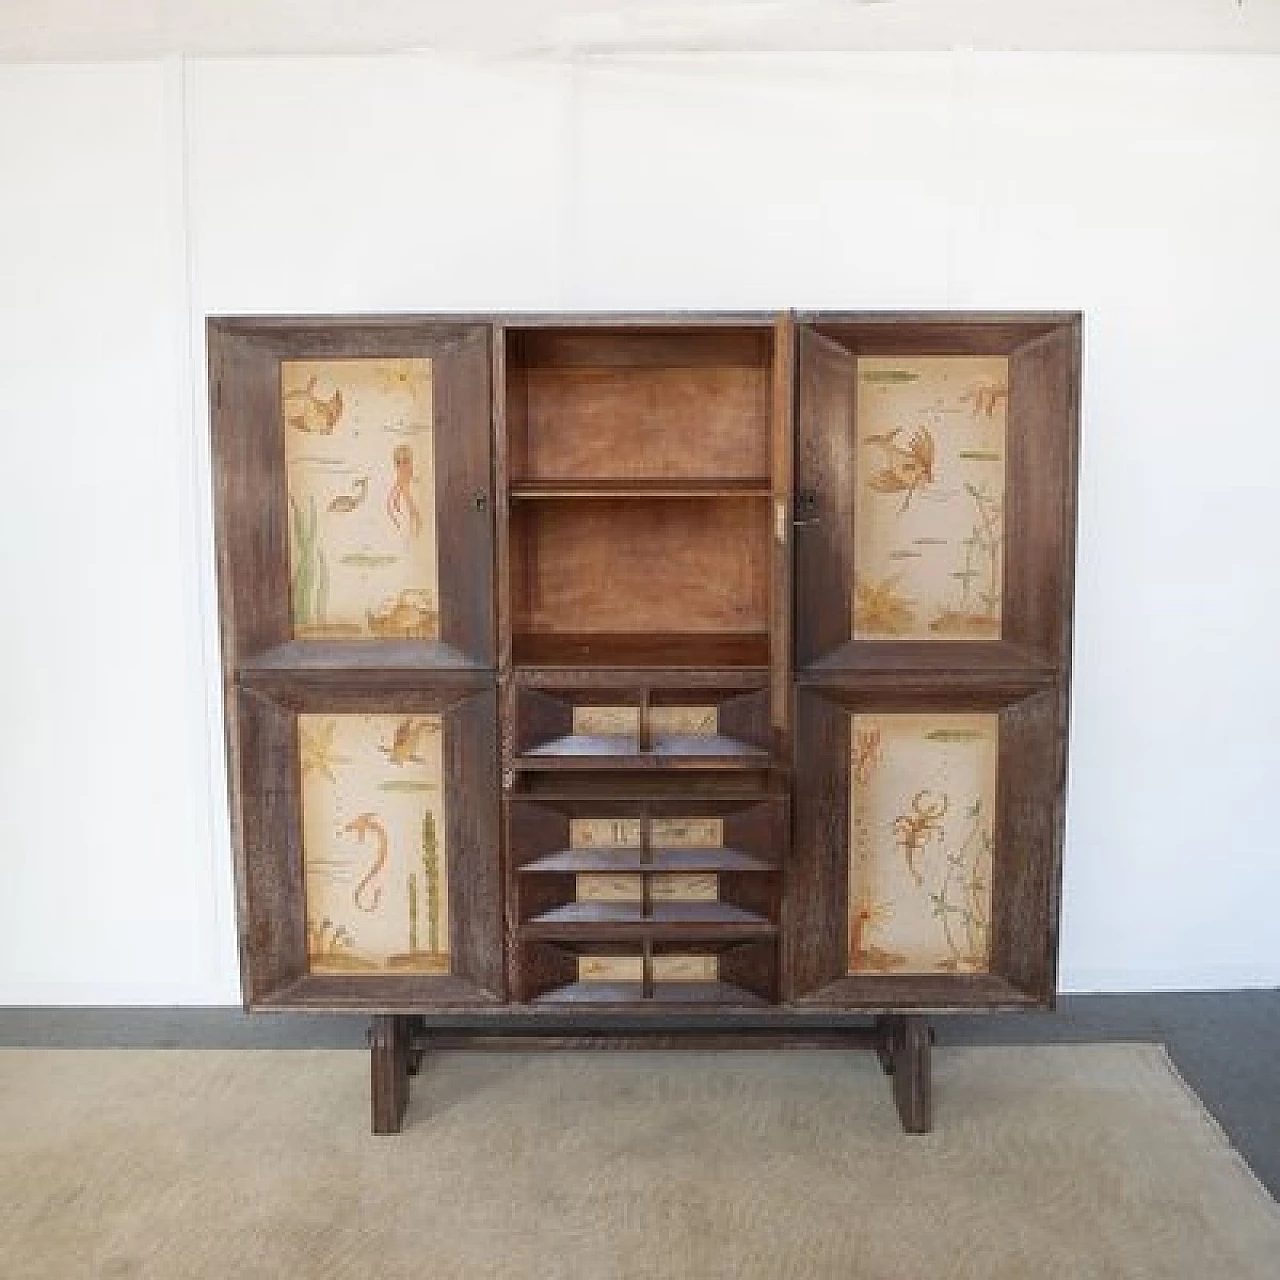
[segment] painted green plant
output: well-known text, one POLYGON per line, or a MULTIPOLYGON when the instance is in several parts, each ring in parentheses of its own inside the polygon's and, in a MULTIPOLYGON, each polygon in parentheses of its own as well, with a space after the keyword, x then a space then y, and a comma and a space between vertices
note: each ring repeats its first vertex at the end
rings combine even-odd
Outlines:
POLYGON ((422 835, 422 860, 427 898, 427 950, 432 953, 439 952, 440 908, 440 880, 437 830, 434 814, 428 810, 424 817, 422 835))
POLYGON ((989 932, 990 872, 993 847, 992 834, 984 818, 982 800, 977 800, 966 812, 965 817, 971 824, 967 835, 958 849, 946 852, 944 877, 938 892, 930 894, 933 916, 940 921, 951 958, 945 965, 949 968, 982 968, 987 962, 989 932))
POLYGON ((409 927, 409 948, 411 953, 418 953, 418 901, 417 878, 414 873, 410 872, 407 879, 408 895, 409 927))
POLYGON ((976 521, 968 537, 962 541, 965 554, 964 569, 953 574, 961 583, 962 595, 961 608, 967 612, 972 611, 972 601, 976 597, 979 615, 988 618, 994 617, 999 602, 998 591, 999 566, 1001 547, 1000 523, 1001 505, 998 498, 967 482, 964 488, 976 504, 976 521))
POLYGON ((295 624, 306 626, 323 623, 326 611, 328 587, 328 571, 323 551, 319 545, 319 523, 314 496, 308 497, 306 517, 291 494, 289 499, 292 519, 291 562, 291 600, 295 624))

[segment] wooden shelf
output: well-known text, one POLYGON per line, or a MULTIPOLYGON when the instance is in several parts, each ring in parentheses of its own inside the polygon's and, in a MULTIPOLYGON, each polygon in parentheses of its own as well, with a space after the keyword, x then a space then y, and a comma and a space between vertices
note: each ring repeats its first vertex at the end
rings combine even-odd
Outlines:
POLYGON ((665 1004, 709 1004, 751 1007, 764 1006, 768 1002, 736 985, 725 982, 653 982, 651 996, 645 998, 641 982, 580 982, 556 988, 536 998, 532 1003, 544 1005, 619 1004, 643 1004, 647 1006, 665 1004))
POLYGON ((712 737, 683 736, 663 738, 651 751, 641 751, 635 738, 620 736, 566 735, 521 753, 513 762, 517 771, 568 771, 610 769, 760 770, 768 768, 771 758, 768 751, 719 735, 712 737))
POLYGON ((520 874, 568 874, 600 872, 621 874, 682 872, 687 873, 772 873, 778 870, 776 863, 733 849, 651 849, 647 857, 639 850, 631 848, 596 848, 588 849, 562 850, 544 855, 518 868, 520 874))
POLYGON ((540 632, 516 632, 512 637, 512 661, 516 666, 578 668, 582 667, 690 669, 740 668, 767 669, 771 655, 768 631, 682 633, 665 631, 641 633, 544 631, 540 632))
POLYGON ((777 924, 726 902, 655 902, 650 915, 644 916, 639 902, 572 902, 543 913, 520 926, 520 937, 527 941, 599 942, 648 940, 677 942, 698 939, 709 941, 735 941, 776 936, 777 924))
POLYGON ((843 686, 869 692, 927 693, 937 688, 978 693, 1029 692, 1050 686, 1058 677, 1057 667, 1029 650, 1007 641, 906 640, 902 641, 862 640, 851 641, 797 672, 797 679, 804 684, 843 686))
POLYGON ((530 479, 512 482, 509 497, 519 500, 599 499, 661 499, 769 497, 773 494, 769 477, 724 478, 672 477, 607 477, 601 478, 530 479))
POLYGON ((356 638, 348 639, 297 639, 278 644, 260 653, 238 659, 235 669, 241 683, 265 687, 293 680, 318 686, 331 684, 368 685, 393 682, 406 676, 429 676, 434 680, 471 680, 491 669, 449 645, 436 642, 356 638))

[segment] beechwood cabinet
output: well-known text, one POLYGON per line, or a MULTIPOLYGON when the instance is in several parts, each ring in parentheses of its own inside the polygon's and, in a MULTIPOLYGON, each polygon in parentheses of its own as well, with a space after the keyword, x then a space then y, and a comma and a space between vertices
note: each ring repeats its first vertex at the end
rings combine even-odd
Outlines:
POLYGON ((211 318, 208 333, 223 657, 244 997, 250 1009, 333 1010, 371 1015, 373 1128, 397 1130, 424 1047, 522 1037, 529 1043, 648 1045, 828 1044, 876 1048, 909 1131, 929 1128, 929 1015, 1046 1006, 1054 999, 1070 658, 1080 326, 1077 314, 726 314, 211 318))

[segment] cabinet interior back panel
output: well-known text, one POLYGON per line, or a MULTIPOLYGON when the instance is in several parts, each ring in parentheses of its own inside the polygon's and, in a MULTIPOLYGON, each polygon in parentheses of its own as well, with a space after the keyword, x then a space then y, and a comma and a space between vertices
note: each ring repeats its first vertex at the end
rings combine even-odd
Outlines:
POLYGON ((771 343, 755 334, 666 336, 635 334, 593 336, 539 335, 514 344, 508 413, 513 476, 518 480, 591 479, 745 479, 767 477, 770 471, 771 343))
POLYGON ((853 635, 857 639, 999 639, 1003 583, 1006 432, 1009 396, 1008 358, 999 356, 876 356, 857 360, 853 635))
POLYGON ((312 973, 449 972, 449 911, 444 840, 443 725, 439 715, 304 714, 298 717, 308 958, 312 973))
POLYGON ((602 500, 525 504, 511 511, 512 610, 515 630, 579 632, 762 632, 768 625, 771 525, 768 498, 740 498, 646 499, 618 503, 602 500))
POLYGON ((439 634, 432 363, 430 359, 367 358, 283 361, 281 367, 281 397, 288 478, 290 585, 294 635, 300 638, 369 637, 434 640, 439 634))

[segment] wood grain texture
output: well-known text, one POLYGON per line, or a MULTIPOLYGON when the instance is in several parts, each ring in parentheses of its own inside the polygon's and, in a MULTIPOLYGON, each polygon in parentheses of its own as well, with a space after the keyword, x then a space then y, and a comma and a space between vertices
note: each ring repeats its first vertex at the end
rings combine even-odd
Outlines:
POLYGON ((804 325, 796 333, 798 405, 796 424, 795 529, 795 663, 802 670, 848 643, 851 634, 853 563, 853 467, 856 395, 856 368, 854 358, 843 346, 804 325))
POLYGON ((409 1056, 411 1051, 409 1022, 407 1018, 388 1015, 374 1015, 370 1027, 371 1107, 371 1130, 376 1136, 400 1133, 409 1096, 409 1056))
POLYGON ((1006 567, 1004 627, 1005 636, 1063 670, 1069 661, 1075 548, 1080 327, 1079 318, 1015 349, 1011 355, 1006 512, 1006 567))
MULTIPOLYGON (((883 1012, 1029 1007, 1053 1000, 1066 764, 1081 329, 1077 314, 827 313, 784 315, 269 317, 210 321, 209 343, 224 670, 246 1001, 256 1007, 549 1016, 557 990, 575 987, 581 947, 716 947, 721 984, 651 984, 636 1007, 648 1020, 685 1004, 731 1018, 743 1008, 883 1012), (856 358, 861 354, 1005 354, 1011 359, 1004 637, 996 642, 851 642, 856 358), (436 374, 441 517, 441 642, 294 642, 288 612, 288 549, 279 396, 280 360, 428 354, 436 374), (450 888, 457 928, 454 975, 350 978, 306 973, 293 717, 299 710, 403 710, 448 707, 450 888), (991 975, 847 975, 849 714, 860 709, 1000 711, 1002 732, 991 975), (726 846, 761 866, 718 866, 723 902, 747 920, 555 918, 581 866, 533 865, 563 853, 569 814, 620 811, 723 813, 726 846), (620 697, 651 703, 717 704, 724 749, 645 736, 630 756, 572 741, 572 704, 620 697), (536 837, 526 830, 525 805, 539 811, 536 837)), ((606 1004, 597 994, 560 1002, 574 1011, 606 1004)))
POLYGON ((796 329, 790 313, 784 313, 775 320, 773 350, 773 394, 770 451, 773 512, 772 570, 770 588, 771 715, 774 750, 780 760, 790 761, 791 749, 792 654, 793 642, 793 487, 796 398, 796 329))
POLYGON ((433 325, 364 318, 326 317, 293 322, 266 319, 215 318, 208 321, 215 498, 225 653, 232 665, 292 639, 288 584, 287 487, 280 377, 284 360, 418 358, 432 361, 441 644, 486 667, 494 664, 492 580, 493 528, 490 447, 490 336, 487 326, 452 322, 433 325))
POLYGON ((795 793, 793 797, 793 835, 785 885, 782 977, 784 999, 793 1000, 815 994, 845 976, 848 967, 849 797, 850 728, 847 710, 818 693, 800 689, 795 702, 795 793))
POLYGON ((359 688, 327 688, 318 692, 296 684, 271 697, 260 691, 241 690, 238 695, 240 791, 245 798, 238 866, 242 918, 247 924, 242 946, 245 1000, 248 1007, 309 1007, 317 991, 327 1000, 343 997, 351 1007, 377 1007, 385 989, 402 990, 405 1004, 430 1003, 435 992, 443 1003, 456 1004, 462 995, 477 1005, 505 996, 505 974, 502 950, 502 891, 498 805, 496 697, 491 685, 468 689, 416 686, 388 695, 359 688), (389 708, 399 714, 439 714, 443 716, 446 831, 445 852, 450 901, 451 975, 308 975, 301 849, 300 772, 296 722, 299 713, 381 713, 389 708))
POLYGON ((1015 704, 1001 715, 997 777, 998 798, 992 885, 992 968, 1041 1005, 1051 1005, 1056 984, 1056 948, 1063 834, 1061 822, 1065 778, 1059 769, 1066 726, 1061 716, 1065 707, 1054 689, 1015 704))
POLYGON ((917 1015, 892 1016, 886 1020, 889 1040, 888 1055, 891 1062, 894 1096, 904 1132, 911 1134, 926 1134, 932 1127, 931 1037, 926 1019, 917 1015))
POLYGON ((517 632, 544 633, 766 632, 769 624, 770 510, 768 498, 759 497, 633 499, 623 502, 595 498, 518 504, 510 511, 512 622, 517 632))

